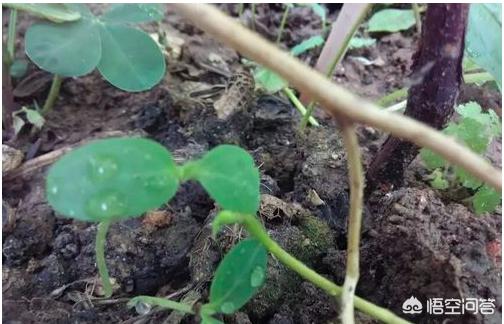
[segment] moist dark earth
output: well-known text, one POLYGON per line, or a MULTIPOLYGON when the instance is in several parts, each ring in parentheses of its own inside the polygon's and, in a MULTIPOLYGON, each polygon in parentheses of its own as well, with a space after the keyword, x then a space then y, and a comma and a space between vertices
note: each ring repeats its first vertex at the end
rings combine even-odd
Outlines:
MULTIPOLYGON (((226 83, 227 75, 243 68, 242 57, 179 17, 167 5, 167 16, 160 26, 170 37, 182 40, 180 55, 169 58, 166 77, 152 90, 141 93, 126 93, 114 88, 96 73, 83 77, 66 79, 55 107, 40 132, 25 130, 14 139, 3 135, 4 142, 25 153, 25 162, 51 152, 96 138, 120 134, 152 138, 166 146, 179 162, 200 156, 211 148, 224 143, 240 145, 251 153, 260 169, 262 201, 259 215, 270 233, 285 249, 334 282, 343 284, 345 270, 348 199, 346 156, 339 136, 337 122, 319 111, 315 115, 322 125, 303 134, 298 131, 300 116, 285 97, 256 92, 252 103, 235 113, 227 120, 218 119, 210 99, 189 96, 192 90, 226 83)), ((215 241, 211 239, 209 224, 218 209, 199 185, 187 182, 169 203, 138 218, 114 224, 108 234, 106 252, 107 263, 115 284, 113 297, 105 300, 97 275, 94 252, 96 225, 60 218, 45 201, 44 182, 47 167, 3 182, 3 199, 12 209, 3 221, 3 323, 196 323, 197 318, 155 308, 144 315, 126 307, 129 298, 141 294, 156 295, 198 304, 206 302, 213 271, 227 250, 248 233, 238 228, 226 228, 215 241)), ((376 190, 366 197, 361 249, 361 274, 357 294, 402 316, 401 304, 412 295, 424 302, 427 298, 495 298, 496 312, 492 315, 455 317, 419 315, 407 318, 418 323, 501 323, 501 210, 480 216, 475 215, 468 204, 462 202, 468 193, 436 191, 429 186, 425 168, 418 159, 408 168, 403 187, 376 190)), ((338 316, 336 302, 270 256, 266 283, 257 296, 236 314, 220 318, 227 323, 334 323, 338 316)), ((402 33, 372 35, 378 42, 370 48, 349 51, 333 77, 335 82, 372 101, 407 84, 411 60, 418 38, 413 29, 402 33), (365 66, 359 56, 376 63, 365 66)), ((290 13, 282 45, 288 49, 308 37, 322 33, 320 19, 308 7, 295 7, 290 13)), ((258 5, 255 27, 264 36, 274 41, 282 14, 280 5, 258 5)), ((370 161, 387 135, 362 125, 358 131, 365 163, 370 161)), ((489 108, 501 107, 500 97, 492 89, 464 87, 460 101, 475 100, 489 108)), ((50 83, 28 86, 29 95, 15 100, 20 105, 44 100, 50 83)), ((21 13, 19 18, 18 55, 22 54, 24 31, 35 20, 21 13)), ((315 64, 320 48, 300 57, 308 64, 315 64)), ((222 9, 237 17, 238 8, 234 5, 221 5, 222 9)), ((242 23, 251 25, 251 10, 246 5, 242 23)), ((375 323, 373 319, 357 312, 358 323, 375 323)), ((337 17, 339 7, 330 5, 330 21, 337 17)), ((8 11, 3 10, 4 35, 8 20, 8 11)), ((39 72, 35 66, 31 66, 27 77, 39 72)), ((144 29, 154 32, 159 26, 146 25, 144 29)))

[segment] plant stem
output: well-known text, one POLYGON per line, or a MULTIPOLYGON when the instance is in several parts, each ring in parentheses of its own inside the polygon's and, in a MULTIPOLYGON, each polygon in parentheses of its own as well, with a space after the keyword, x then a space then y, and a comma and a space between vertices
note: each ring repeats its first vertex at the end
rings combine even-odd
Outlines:
POLYGON ((310 118, 312 118, 312 116, 315 106, 315 102, 313 101, 311 101, 308 106, 306 113, 304 114, 300 124, 300 130, 303 131, 304 131, 307 125, 310 118))
POLYGON ((54 104, 57 99, 59 95, 62 79, 59 75, 55 74, 53 77, 53 79, 49 93, 45 103, 42 110, 42 115, 45 115, 51 111, 52 111, 54 104))
POLYGON ((419 35, 421 34, 422 24, 421 20, 420 9, 417 3, 412 3, 412 8, 415 16, 416 28, 419 35))
POLYGON ((364 187, 364 178, 360 150, 357 135, 355 129, 355 125, 347 120, 341 120, 343 142, 347 153, 347 167, 349 171, 350 197, 350 204, 348 224, 347 253, 346 273, 341 300, 341 318, 343 323, 354 323, 354 302, 355 292, 359 277, 359 254, 360 238, 362 218, 362 211, 364 187))
POLYGON ((128 303, 128 307, 134 307, 138 303, 144 303, 149 305, 153 305, 182 312, 186 314, 195 314, 191 305, 186 304, 158 297, 146 296, 140 295, 142 296, 137 296, 131 299, 128 303))
POLYGON ((465 83, 470 83, 481 84, 490 81, 495 80, 491 74, 487 72, 480 72, 478 73, 468 73, 463 75, 463 79, 465 83))
MULTIPOLYGON (((304 106, 299 100, 294 93, 293 90, 285 86, 282 90, 284 93, 290 100, 301 114, 303 116, 307 115, 307 110, 304 106)), ((311 116, 307 116, 309 117, 308 122, 313 126, 320 126, 316 119, 315 119, 311 116)))
POLYGON ((17 9, 11 9, 10 14, 8 29, 7 47, 7 51, 10 59, 11 65, 14 60, 15 56, 15 45, 16 33, 17 13, 17 9))
POLYGON ((288 4, 286 4, 286 7, 283 14, 276 41, 277 46, 280 43, 282 34, 284 30, 286 22, 288 16, 289 10, 290 9, 288 4))
POLYGON ((262 37, 242 26, 237 22, 217 9, 209 5, 176 3, 171 5, 177 12, 189 20, 196 26, 211 34, 224 43, 251 59, 278 74, 293 86, 302 91, 320 103, 322 108, 335 117, 345 117, 354 122, 366 124, 390 133, 393 135, 430 149, 441 156, 449 162, 463 168, 473 176, 486 182, 498 191, 502 189, 502 171, 494 167, 486 160, 452 138, 433 128, 411 118, 400 114, 389 113, 332 82, 295 58, 288 53, 280 50, 273 44, 262 37))
POLYGON ((95 245, 96 261, 103 288, 105 293, 104 297, 108 298, 112 296, 112 286, 110 282, 110 278, 106 264, 105 255, 105 247, 106 237, 111 221, 108 220, 98 223, 97 228, 96 240, 95 245))
MULTIPOLYGON (((323 290, 331 296, 339 296, 342 292, 342 288, 317 273, 283 249, 270 237, 258 218, 252 215, 237 215, 237 220, 240 220, 249 232, 264 245, 267 250, 286 266, 296 272, 302 277, 323 290)), ((359 297, 355 297, 355 307, 361 311, 377 319, 386 323, 409 323, 409 322, 397 316, 388 310, 373 304, 359 297)))

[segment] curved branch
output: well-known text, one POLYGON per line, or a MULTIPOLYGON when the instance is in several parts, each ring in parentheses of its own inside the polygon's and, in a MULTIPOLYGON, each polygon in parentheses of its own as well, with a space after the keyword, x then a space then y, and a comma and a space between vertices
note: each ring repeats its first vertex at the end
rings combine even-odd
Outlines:
POLYGON ((295 87, 305 92, 321 104, 324 109, 333 115, 347 118, 354 122, 363 123, 381 129, 401 138, 409 140, 422 147, 426 147, 439 154, 449 162, 465 169, 474 176, 486 182, 498 190, 502 189, 502 172, 495 168, 484 159, 449 137, 411 118, 381 110, 375 105, 356 96, 326 79, 325 76, 315 71, 287 53, 280 50, 272 44, 255 33, 247 29, 217 9, 209 5, 197 4, 184 4, 180 3, 172 5, 179 13, 191 20, 194 24, 245 55, 279 74, 295 87))

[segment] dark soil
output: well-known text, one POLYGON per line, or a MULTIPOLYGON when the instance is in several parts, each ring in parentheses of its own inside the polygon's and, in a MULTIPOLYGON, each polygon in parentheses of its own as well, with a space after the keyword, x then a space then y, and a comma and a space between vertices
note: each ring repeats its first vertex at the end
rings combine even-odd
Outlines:
MULTIPOLYGON (((226 74, 240 70, 240 56, 199 31, 169 10, 163 25, 169 35, 185 40, 181 58, 168 62, 169 72, 161 83, 150 91, 133 94, 116 90, 96 73, 81 78, 65 80, 59 100, 40 133, 25 132, 8 144, 23 151, 30 159, 110 131, 141 133, 160 142, 173 152, 178 162, 199 156, 216 145, 227 143, 239 145, 251 153, 260 167, 262 200, 260 214, 271 235, 287 250, 320 273, 340 284, 344 281, 348 193, 346 159, 335 122, 321 113, 316 114, 322 126, 300 136, 296 128, 301 117, 284 97, 258 94, 252 104, 223 121, 218 119, 210 99, 190 97, 187 92, 226 82, 226 74)), ((113 225, 108 235, 106 253, 109 270, 116 283, 113 298, 105 299, 98 280, 94 254, 95 225, 61 218, 46 204, 44 190, 45 169, 3 183, 3 198, 13 209, 7 226, 3 227, 3 322, 8 323, 193 323, 196 319, 157 309, 143 315, 125 307, 129 298, 142 293, 205 303, 212 274, 219 261, 232 244, 248 234, 238 229, 226 229, 215 242, 210 237, 209 224, 216 212, 215 204, 197 184, 187 182, 167 205, 142 217, 113 225)), ((357 291, 358 295, 402 315, 401 304, 412 295, 425 302, 427 298, 494 298, 496 307, 495 315, 454 317, 418 315, 409 319, 421 323, 441 323, 449 318, 455 323, 501 323, 501 212, 477 216, 465 205, 446 194, 429 188, 422 163, 417 160, 408 168, 404 185, 389 191, 375 191, 366 199, 361 254, 361 276, 357 291)), ((337 305, 321 291, 286 268, 273 258, 269 258, 268 278, 260 293, 237 314, 223 318, 226 323, 326 323, 337 318, 337 305)), ((367 49, 350 51, 334 76, 335 81, 356 93, 372 100, 406 84, 417 35, 411 32, 377 36, 377 45, 367 49), (366 66, 354 58, 363 56, 377 63, 366 66)), ((284 45, 290 47, 304 38, 321 32, 320 19, 308 8, 298 7, 292 10, 287 26, 284 45)), ((258 5, 258 30, 266 37, 274 40, 282 12, 278 5, 258 5)), ((358 134, 366 162, 372 157, 386 135, 362 126, 358 134)), ((464 100, 495 101, 495 92, 488 91, 466 91, 464 100)), ((43 99, 48 88, 47 84, 41 92, 17 101, 43 99)), ((302 59, 312 64, 319 53, 316 49, 302 59)), ((20 16, 20 40, 28 25, 20 16)), ((360 323, 373 323, 370 318, 358 313, 360 323)), ((236 15, 237 6, 223 5, 225 9, 236 15)), ((331 8, 330 19, 336 18, 338 8, 331 8)))

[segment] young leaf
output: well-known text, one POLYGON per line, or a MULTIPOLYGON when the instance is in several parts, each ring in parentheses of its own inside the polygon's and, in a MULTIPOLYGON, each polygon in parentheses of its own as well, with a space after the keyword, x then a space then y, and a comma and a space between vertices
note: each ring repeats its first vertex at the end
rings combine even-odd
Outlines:
POLYGON ((192 168, 190 178, 194 179, 199 181, 213 199, 224 209, 230 210, 235 212, 255 215, 259 207, 260 196, 259 189, 260 182, 259 173, 251 156, 244 150, 236 146, 228 145, 220 145, 208 152, 202 159, 195 162, 191 167, 192 168))
POLYGON ((247 239, 242 241, 232 248, 220 263, 215 273, 210 289, 210 303, 208 307, 225 314, 231 314, 242 307, 247 301, 251 299, 263 284, 266 276, 267 256, 267 251, 260 242, 254 239, 247 239))
POLYGON ((110 24, 101 26, 100 31, 102 46, 102 56, 99 64, 98 69, 105 79, 115 86, 126 91, 143 91, 151 88, 161 80, 164 74, 165 68, 165 60, 159 48, 149 35, 141 31, 131 27, 120 25, 114 25, 110 24))
POLYGON ((442 157, 436 154, 432 151, 428 149, 422 148, 420 151, 420 155, 422 159, 426 165, 427 168, 431 170, 445 166, 446 162, 442 157))
POLYGON ((315 14, 316 14, 321 18, 322 22, 322 26, 325 27, 326 21, 327 20, 326 15, 326 9, 321 5, 317 3, 314 3, 310 5, 310 6, 315 14))
POLYGON ((431 175, 433 178, 430 183, 433 188, 438 189, 447 189, 449 186, 448 181, 443 177, 443 173, 438 169, 436 169, 431 175))
POLYGON ((412 10, 390 9, 386 9, 379 11, 372 16, 368 23, 368 32, 395 32, 399 31, 406 30, 414 26, 416 22, 415 19, 414 13, 412 10))
POLYGON ((473 197, 473 206, 477 215, 485 212, 490 212, 494 210, 501 202, 501 194, 494 189, 488 186, 489 185, 485 185, 479 189, 477 193, 473 197))
POLYGON ((261 85, 267 92, 271 94, 275 93, 279 91, 288 85, 288 82, 283 79, 277 74, 270 70, 263 67, 260 67, 255 71, 254 76, 256 83, 261 85))
POLYGON ((82 19, 78 21, 61 24, 41 23, 30 26, 25 35, 25 47, 28 57, 38 66, 42 69, 61 76, 81 76, 89 73, 95 68, 99 61, 101 56, 101 44, 99 32, 97 25, 89 19, 82 19))
POLYGON ((130 4, 113 4, 101 18, 108 23, 118 23, 122 24, 129 23, 141 23, 161 20, 164 16, 164 12, 162 4, 136 4, 132 3, 130 4))
POLYGON ((324 40, 322 36, 318 35, 317 35, 305 40, 295 46, 291 49, 291 53, 293 56, 297 56, 313 48, 320 46, 324 43, 324 40))
POLYGON ((75 21, 81 18, 80 13, 71 9, 66 4, 36 3, 11 3, 2 5, 15 9, 26 11, 35 16, 41 17, 57 23, 64 22, 75 21))
POLYGON ((118 219, 138 216, 150 209, 157 208, 171 198, 176 192, 178 185, 178 180, 176 176, 176 167, 170 153, 161 145, 153 141, 140 138, 115 138, 95 141, 71 152, 64 156, 52 166, 47 177, 46 186, 47 198, 52 207, 59 213, 68 217, 84 221, 101 221, 109 219, 118 219))
POLYGON ((502 81, 502 14, 502 9, 501 4, 495 3, 496 4, 479 3, 477 4, 471 4, 469 14, 467 30, 465 41, 466 41, 466 49, 468 54, 475 62, 493 75, 501 89, 502 81))

